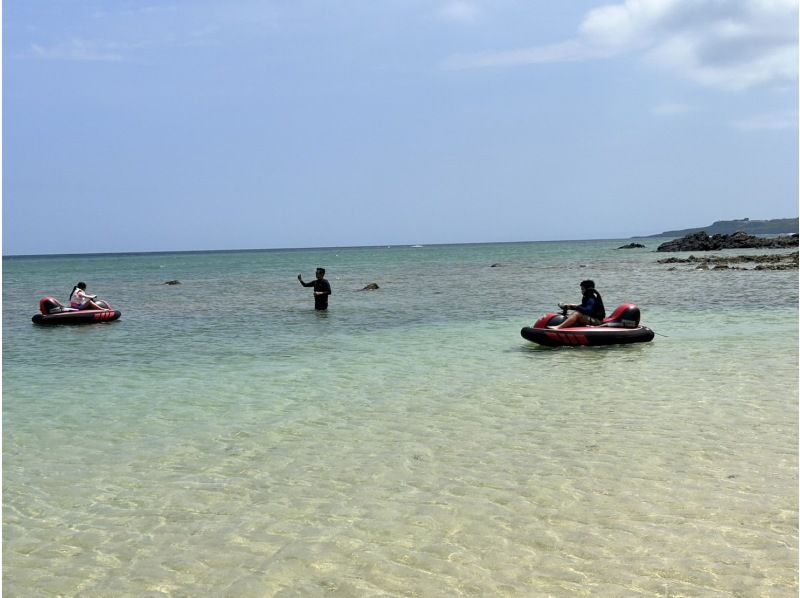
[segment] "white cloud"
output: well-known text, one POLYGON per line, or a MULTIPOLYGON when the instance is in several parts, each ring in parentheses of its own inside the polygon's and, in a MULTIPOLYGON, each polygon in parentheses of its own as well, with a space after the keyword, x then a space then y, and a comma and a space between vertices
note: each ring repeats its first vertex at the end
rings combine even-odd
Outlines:
POLYGON ((461 68, 517 65, 592 59, 635 53, 641 55, 647 63, 672 70, 702 85, 733 90, 744 89, 758 85, 783 85, 796 80, 798 69, 798 0, 627 0, 621 3, 599 7, 586 13, 574 39, 555 44, 510 51, 457 57, 448 61, 447 66, 461 68))
POLYGON ((782 130, 798 128, 798 114, 795 112, 777 112, 772 113, 757 115, 750 118, 736 121, 730 123, 736 128, 745 131, 782 130))
POLYGON ((443 18, 450 21, 469 23, 473 22, 478 18, 480 11, 477 5, 473 2, 465 0, 448 0, 441 9, 440 13, 443 18))
POLYGON ((31 46, 29 56, 41 59, 48 60, 85 61, 119 61, 123 60, 123 56, 119 53, 117 48, 113 48, 108 46, 104 46, 78 39, 74 39, 68 42, 47 47, 35 44, 31 46))
POLYGON ((255 0, 243 2, 219 3, 197 3, 188 8, 172 4, 128 7, 90 12, 75 19, 77 25, 95 32, 93 39, 77 36, 67 41, 41 42, 29 45, 26 49, 16 54, 18 58, 69 61, 119 61, 134 60, 140 51, 164 48, 178 48, 214 45, 226 27, 239 36, 245 27, 263 30, 265 21, 273 14, 268 8, 259 9, 255 0))

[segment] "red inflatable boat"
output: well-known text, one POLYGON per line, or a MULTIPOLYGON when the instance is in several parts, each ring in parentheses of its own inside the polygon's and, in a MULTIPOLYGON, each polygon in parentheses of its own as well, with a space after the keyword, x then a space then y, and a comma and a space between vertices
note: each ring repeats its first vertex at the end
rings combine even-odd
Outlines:
POLYGON ((639 325, 640 319, 640 310, 636 305, 628 303, 620 306, 598 326, 581 326, 558 329, 553 328, 566 319, 566 311, 559 314, 549 313, 543 316, 531 327, 524 327, 521 331, 521 337, 541 345, 552 347, 567 346, 593 346, 647 342, 651 341, 655 334, 651 329, 639 325))
POLYGON ((108 322, 119 319, 121 315, 120 311, 114 310, 108 302, 101 300, 95 302, 108 308, 103 310, 79 310, 65 306, 53 297, 44 297, 39 302, 40 313, 35 314, 32 318, 33 323, 43 325, 70 324, 86 324, 108 322))

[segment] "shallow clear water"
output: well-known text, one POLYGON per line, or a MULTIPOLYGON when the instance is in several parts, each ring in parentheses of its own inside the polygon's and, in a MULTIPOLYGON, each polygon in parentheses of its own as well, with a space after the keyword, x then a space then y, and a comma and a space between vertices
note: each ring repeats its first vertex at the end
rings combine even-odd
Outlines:
POLYGON ((617 251, 625 241, 585 242, 3 259, 3 576, 6 593, 17 596, 315 596, 591 595, 796 596, 798 589, 798 272, 670 270, 651 249, 617 251), (652 343, 619 347, 544 349, 522 340, 518 331, 561 301, 576 302, 583 278, 594 278, 609 310, 628 300, 641 305, 644 323, 659 333, 652 343), (78 279, 124 313, 118 322, 91 326, 40 328, 29 321, 43 295, 64 299, 78 279), (299 271, 310 281, 316 266, 326 266, 333 289, 329 313, 315 313, 310 292, 294 279, 299 271), (371 281, 381 285, 378 291, 359 291, 371 281))

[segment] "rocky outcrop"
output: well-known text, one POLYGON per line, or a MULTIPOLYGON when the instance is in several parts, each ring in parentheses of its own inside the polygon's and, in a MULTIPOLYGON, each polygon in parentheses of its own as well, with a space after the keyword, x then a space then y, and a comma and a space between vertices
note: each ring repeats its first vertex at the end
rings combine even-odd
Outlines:
POLYGON ((378 284, 376 283, 370 283, 361 289, 362 291, 367 290, 376 290, 380 288, 378 284))
POLYGON ((619 249, 628 249, 645 248, 645 245, 633 242, 626 245, 616 248, 619 249))
POLYGON ((162 284, 169 285, 177 285, 181 284, 179 280, 169 280, 171 281, 166 281, 162 284))
POLYGON ((758 255, 718 256, 704 256, 698 257, 691 255, 687 258, 678 258, 674 257, 657 260, 661 264, 688 264, 695 265, 695 269, 706 270, 712 265, 714 270, 798 270, 799 256, 798 252, 791 253, 758 255), (741 264, 748 267, 739 267, 741 264))
POLYGON ((656 250, 660 252, 705 251, 728 249, 759 248, 785 248, 798 246, 798 234, 787 235, 769 238, 756 236, 741 232, 730 234, 719 234, 711 236, 703 231, 684 236, 686 237, 661 244, 656 250))
POLYGON ((679 237, 702 231, 712 235, 717 234, 732 234, 739 231, 754 235, 761 234, 790 234, 798 231, 798 218, 789 218, 765 220, 752 220, 748 218, 744 219, 717 221, 708 226, 666 231, 649 237, 679 237))

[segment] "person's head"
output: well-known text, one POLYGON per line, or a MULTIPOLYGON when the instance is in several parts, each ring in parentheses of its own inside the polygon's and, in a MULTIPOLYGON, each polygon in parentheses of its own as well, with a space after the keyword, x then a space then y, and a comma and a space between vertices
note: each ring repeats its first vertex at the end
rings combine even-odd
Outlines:
POLYGON ((86 290, 87 287, 85 282, 79 282, 76 284, 76 288, 80 288, 82 290, 86 290))
POLYGON ((321 279, 325 276, 325 272, 326 272, 324 268, 318 267, 316 270, 316 275, 317 279, 321 279))
POLYGON ((595 286, 594 281, 590 280, 585 280, 580 283, 581 290, 584 295, 591 292, 595 290, 595 286))

